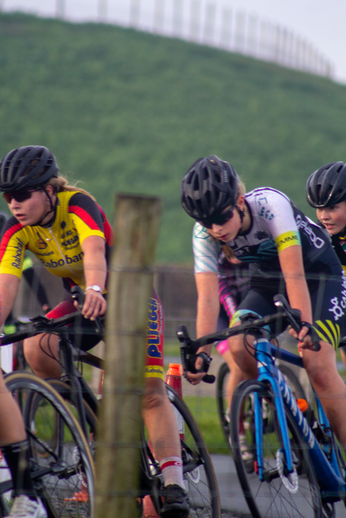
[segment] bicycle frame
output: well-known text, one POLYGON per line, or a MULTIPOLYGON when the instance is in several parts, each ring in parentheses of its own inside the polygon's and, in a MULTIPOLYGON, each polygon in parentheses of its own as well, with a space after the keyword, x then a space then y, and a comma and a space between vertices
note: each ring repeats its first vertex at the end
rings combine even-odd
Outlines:
MULTIPOLYGON (((287 362, 303 368, 303 363, 301 358, 287 351, 279 349, 264 338, 257 338, 254 343, 255 347, 257 364, 259 371, 258 381, 269 383, 274 395, 276 409, 284 447, 284 453, 288 472, 293 472, 292 450, 288 435, 287 422, 285 412, 285 406, 293 417, 309 449, 309 454, 319 481, 321 485, 322 497, 329 501, 335 501, 340 499, 340 493, 345 493, 345 482, 341 473, 334 449, 330 460, 325 456, 331 452, 325 453, 316 438, 277 366, 275 364, 275 358, 279 358, 287 362)), ((265 479, 263 468, 263 430, 262 399, 256 393, 254 407, 255 412, 256 446, 256 453, 258 465, 258 473, 261 480, 265 479)), ((320 402, 316 395, 319 421, 325 433, 330 432, 330 425, 320 402)))
POLYGON ((68 333, 65 329, 59 336, 59 356, 61 360, 60 363, 62 371, 60 380, 70 383, 71 389, 71 394, 73 401, 78 413, 80 422, 84 435, 88 440, 85 411, 83 401, 83 396, 90 404, 92 409, 96 414, 97 406, 97 400, 92 391, 84 379, 80 371, 75 367, 74 360, 74 349, 68 337, 68 333))

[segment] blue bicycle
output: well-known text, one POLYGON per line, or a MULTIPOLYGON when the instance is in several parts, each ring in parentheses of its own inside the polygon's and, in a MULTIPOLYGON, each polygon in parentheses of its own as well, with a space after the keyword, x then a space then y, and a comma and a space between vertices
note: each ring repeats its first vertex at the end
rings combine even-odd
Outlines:
POLYGON ((253 353, 257 360, 259 375, 257 380, 246 380, 239 385, 232 400, 231 413, 231 434, 235 465, 240 483, 249 508, 254 518, 294 518, 298 517, 311 518, 333 518, 335 514, 334 504, 341 500, 346 508, 345 476, 346 470, 344 457, 339 448, 321 404, 316 395, 316 414, 311 410, 304 416, 275 362, 276 357, 303 368, 302 359, 298 356, 283 350, 269 342, 264 327, 275 322, 281 321, 280 326, 292 325, 296 330, 300 329, 300 312, 290 308, 284 297, 277 295, 274 300, 278 310, 276 314, 262 318, 248 317, 241 325, 192 341, 184 327, 180 327, 177 332, 181 345, 181 355, 185 373, 193 368, 197 349, 202 346, 238 334, 255 336, 253 353), (249 444, 251 444, 254 463, 250 474, 242 459, 239 440, 239 419, 243 419, 243 426, 249 444))

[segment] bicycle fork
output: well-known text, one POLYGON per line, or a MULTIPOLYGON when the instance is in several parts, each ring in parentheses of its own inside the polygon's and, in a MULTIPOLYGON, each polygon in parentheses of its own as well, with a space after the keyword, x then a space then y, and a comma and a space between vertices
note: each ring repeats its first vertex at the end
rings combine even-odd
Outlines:
MULTIPOLYGON (((285 458, 286 468, 289 474, 294 472, 291 445, 290 443, 284 405, 281 393, 280 387, 276 380, 279 377, 283 378, 270 353, 270 345, 268 341, 264 339, 256 339, 256 356, 259 373, 258 377, 259 381, 264 381, 270 384, 274 397, 274 403, 277 414, 278 422, 284 424, 280 429, 284 449, 283 454, 285 458)), ((255 393, 255 420, 256 442, 257 469, 260 480, 264 481, 277 476, 277 470, 267 473, 264 470, 263 445, 263 421, 262 402, 263 398, 257 393, 255 393)))

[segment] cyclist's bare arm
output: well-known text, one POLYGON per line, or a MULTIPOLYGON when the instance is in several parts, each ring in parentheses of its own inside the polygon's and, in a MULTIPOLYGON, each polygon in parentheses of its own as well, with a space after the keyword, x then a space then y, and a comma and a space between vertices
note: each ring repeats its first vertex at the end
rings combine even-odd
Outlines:
MULTIPOLYGON (((106 283, 107 268, 105 254, 105 243, 104 239, 98 236, 90 236, 85 239, 81 245, 83 252, 83 262, 86 287, 95 285, 100 287, 103 291, 106 283)), ((90 318, 93 320, 97 317, 104 314, 106 310, 107 304, 105 299, 101 293, 93 290, 87 290, 85 294, 85 301, 83 306, 82 313, 85 318, 90 318)))
POLYGON ((0 323, 0 327, 4 324, 13 307, 17 295, 20 279, 16 276, 11 274, 7 274, 3 273, 5 274, 0 274, 0 302, 1 306, 0 323))
MULTIPOLYGON (((197 304, 197 309, 196 332, 197 338, 216 332, 217 323, 219 312, 218 279, 217 273, 211 272, 202 272, 195 275, 195 279, 198 297, 197 304)), ((198 374, 189 373, 188 378, 193 384, 197 384, 201 381, 205 374, 203 373, 196 373, 198 374)), ((205 352, 210 355, 212 347, 212 344, 199 348, 198 352, 205 352)), ((197 370, 201 368, 202 364, 202 360, 198 358, 195 366, 197 370)))
MULTIPOLYGON (((301 310, 301 318, 302 322, 306 322, 312 325, 312 318, 311 301, 306 281, 301 248, 299 245, 294 245, 282 250, 279 254, 279 259, 282 272, 285 279, 287 293, 290 305, 292 308, 301 310)), ((308 327, 303 327, 298 335, 292 328, 290 334, 295 338, 304 342, 303 347, 309 347, 313 346, 310 336, 306 336, 308 332, 308 327)))

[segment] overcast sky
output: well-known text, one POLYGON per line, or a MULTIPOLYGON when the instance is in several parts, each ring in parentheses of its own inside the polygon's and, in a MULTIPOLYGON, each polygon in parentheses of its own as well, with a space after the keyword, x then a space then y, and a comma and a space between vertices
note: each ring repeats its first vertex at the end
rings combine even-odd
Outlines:
MULTIPOLYGON (((334 65, 334 75, 336 79, 346 84, 346 0, 260 0, 199 0, 201 7, 201 11, 205 12, 206 4, 217 4, 217 17, 221 19, 222 7, 230 7, 234 13, 238 10, 250 14, 257 15, 259 19, 274 23, 293 31, 295 35, 304 39, 308 42, 329 61, 334 65)), ((173 11, 173 3, 180 1, 184 8, 187 20, 192 0, 0 0, 0 5, 5 11, 18 9, 48 16, 56 15, 57 6, 65 4, 65 17, 74 21, 97 20, 99 6, 107 5, 107 21, 128 25, 131 2, 138 1, 141 5, 140 25, 148 29, 152 26, 155 3, 160 2, 165 5, 165 13, 168 23, 173 11)))

